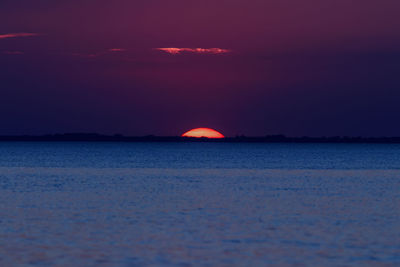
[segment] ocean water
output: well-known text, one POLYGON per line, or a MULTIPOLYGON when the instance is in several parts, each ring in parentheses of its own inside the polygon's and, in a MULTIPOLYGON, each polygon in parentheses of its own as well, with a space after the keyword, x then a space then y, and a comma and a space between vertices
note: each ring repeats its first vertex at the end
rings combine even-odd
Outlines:
POLYGON ((0 266, 192 266, 400 266, 400 145, 354 144, 244 144, 210 143, 0 143, 0 266))

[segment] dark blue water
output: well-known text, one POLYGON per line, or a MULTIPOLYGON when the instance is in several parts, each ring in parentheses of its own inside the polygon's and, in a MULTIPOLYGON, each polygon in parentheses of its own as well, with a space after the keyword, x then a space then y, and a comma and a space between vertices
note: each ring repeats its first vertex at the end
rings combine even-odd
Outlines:
POLYGON ((155 143, 0 143, 0 266, 285 266, 400 266, 400 145, 297 144, 155 143))

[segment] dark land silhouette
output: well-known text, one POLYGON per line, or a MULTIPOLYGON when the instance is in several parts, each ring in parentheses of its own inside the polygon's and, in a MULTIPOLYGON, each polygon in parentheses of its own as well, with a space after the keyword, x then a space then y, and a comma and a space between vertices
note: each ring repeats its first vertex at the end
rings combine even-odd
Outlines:
POLYGON ((198 138, 183 137, 177 136, 155 136, 151 135, 143 136, 124 136, 119 134, 113 135, 104 135, 93 133, 70 133, 66 134, 38 135, 0 136, 0 141, 19 141, 42 142, 208 142, 231 143, 400 143, 400 137, 352 137, 344 136, 322 137, 288 137, 284 135, 270 135, 259 137, 238 136, 234 137, 228 137, 220 139, 198 138))

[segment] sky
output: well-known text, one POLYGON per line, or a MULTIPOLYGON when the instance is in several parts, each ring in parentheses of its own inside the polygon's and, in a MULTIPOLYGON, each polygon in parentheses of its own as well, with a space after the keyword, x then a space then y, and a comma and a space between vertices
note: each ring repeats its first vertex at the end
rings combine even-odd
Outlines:
POLYGON ((227 136, 245 135, 258 136, 281 134, 292 136, 400 136, 400 0, 204 0, 200 1, 186 0, 0 0, 0 135, 71 133, 82 132, 107 134, 176 136, 196 127, 214 128, 227 136))

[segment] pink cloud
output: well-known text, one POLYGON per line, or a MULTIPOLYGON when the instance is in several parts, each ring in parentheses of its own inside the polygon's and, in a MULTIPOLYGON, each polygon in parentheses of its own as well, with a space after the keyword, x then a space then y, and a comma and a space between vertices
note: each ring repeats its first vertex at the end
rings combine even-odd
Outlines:
POLYGON ((167 53, 177 55, 175 54, 180 54, 181 52, 185 52, 201 54, 221 54, 233 52, 231 50, 219 48, 156 48, 156 50, 162 51, 167 53))
POLYGON ((114 48, 107 50, 110 52, 123 52, 127 51, 127 49, 119 48, 114 48))
POLYGON ((34 33, 10 33, 8 34, 0 34, 0 39, 12 38, 21 37, 26 37, 37 36, 40 34, 34 33))

